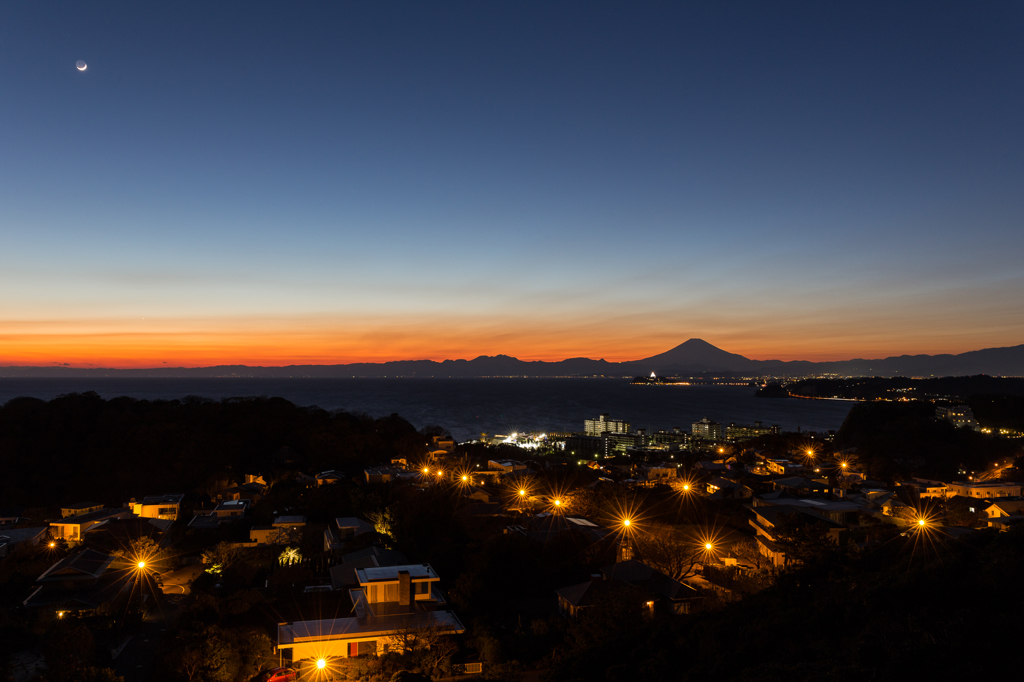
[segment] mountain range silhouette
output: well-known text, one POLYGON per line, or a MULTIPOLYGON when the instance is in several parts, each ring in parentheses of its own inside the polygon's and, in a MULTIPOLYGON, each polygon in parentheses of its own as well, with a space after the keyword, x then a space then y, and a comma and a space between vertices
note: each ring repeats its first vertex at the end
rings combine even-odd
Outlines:
POLYGON ((895 356, 882 359, 859 359, 819 362, 804 361, 754 360, 721 349, 701 339, 693 338, 663 353, 636 361, 610 362, 601 359, 571 358, 560 361, 525 361, 506 355, 482 356, 469 360, 405 360, 380 363, 360 363, 329 365, 293 365, 277 367, 234 365, 189 368, 167 367, 136 369, 76 368, 63 365, 44 367, 0 367, 0 377, 260 377, 271 378, 302 377, 317 378, 382 377, 445 377, 460 378, 514 376, 547 377, 616 376, 649 375, 652 371, 660 376, 685 376, 715 374, 755 376, 766 375, 795 377, 828 374, 851 376, 961 376, 983 374, 998 376, 1024 376, 1024 344, 1010 347, 986 349, 957 354, 895 356))

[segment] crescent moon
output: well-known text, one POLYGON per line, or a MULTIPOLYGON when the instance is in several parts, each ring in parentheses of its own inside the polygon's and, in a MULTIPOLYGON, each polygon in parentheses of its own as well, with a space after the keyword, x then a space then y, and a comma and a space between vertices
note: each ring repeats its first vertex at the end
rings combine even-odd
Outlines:
POLYGON ((76 63, 76 68, 80 71, 85 71, 87 68, 87 63, 82 60, 78 60, 76 63))

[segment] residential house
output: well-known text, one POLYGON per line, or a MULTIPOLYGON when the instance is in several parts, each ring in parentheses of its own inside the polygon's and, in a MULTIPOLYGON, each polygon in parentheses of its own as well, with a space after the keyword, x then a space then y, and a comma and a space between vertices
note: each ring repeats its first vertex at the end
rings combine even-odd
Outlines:
POLYGON ((769 559, 774 567, 782 567, 794 561, 789 549, 781 541, 780 528, 788 523, 803 524, 824 524, 831 530, 843 528, 842 526, 810 509, 786 504, 773 506, 756 506, 752 508, 754 516, 749 522, 756 532, 756 539, 760 553, 769 559))
POLYGON ((671 463, 661 462, 641 465, 641 471, 644 477, 650 484, 669 483, 677 478, 678 474, 678 465, 671 463))
POLYGON ((126 508, 117 509, 113 508, 100 508, 79 515, 63 517, 60 521, 52 521, 50 525, 52 537, 73 542, 80 542, 83 538, 86 531, 95 526, 111 519, 129 518, 133 516, 131 510, 126 508))
POLYGON ((403 470, 399 468, 390 466, 378 466, 370 468, 364 470, 367 483, 387 483, 397 479, 399 475, 403 470))
POLYGON ((966 497, 989 499, 1017 497, 1021 497, 1021 484, 1009 482, 987 481, 985 482, 957 482, 946 484, 950 495, 960 495, 966 497))
POLYGON ((319 487, 325 485, 335 484, 344 480, 345 478, 344 474, 335 470, 329 470, 317 474, 315 478, 316 486, 319 487))
POLYGON ((251 505, 257 503, 263 496, 267 488, 266 484, 256 481, 247 481, 246 483, 236 486, 229 487, 218 492, 217 497, 218 500, 229 500, 233 501, 242 500, 248 500, 251 505))
POLYGON ((832 486, 825 482, 809 479, 799 476, 792 476, 773 480, 772 483, 774 489, 795 496, 827 496, 832 494, 832 486))
POLYGON ((705 483, 707 491, 711 499, 721 500, 722 499, 749 499, 753 497, 754 493, 751 488, 736 481, 721 477, 716 476, 705 483))
POLYGON ((303 660, 344 658, 404 649, 419 643, 428 645, 433 637, 460 634, 466 630, 454 613, 444 609, 446 601, 437 586, 439 578, 429 564, 406 564, 395 566, 363 568, 355 570, 359 587, 349 591, 355 615, 351 617, 281 623, 278 627, 277 647, 283 664, 300 668, 303 660))
POLYGON ((238 500, 226 500, 219 503, 210 513, 210 515, 221 519, 231 519, 243 516, 247 511, 249 507, 249 501, 244 499, 238 500))
POLYGON ((729 465, 724 462, 718 462, 707 460, 700 460, 695 463, 694 468, 708 473, 721 475, 728 471, 729 471, 729 465))
POLYGON ((90 549, 83 549, 58 561, 36 579, 37 587, 22 604, 28 607, 49 607, 61 615, 68 612, 88 612, 113 599, 115 595, 129 583, 129 572, 110 570, 114 560, 112 556, 90 549))
POLYGON ((299 515, 277 516, 272 525, 266 526, 262 525, 254 526, 250 529, 250 541, 260 545, 277 545, 301 542, 303 530, 306 524, 306 517, 299 515))
POLYGON ((603 566, 600 573, 592 575, 590 580, 556 590, 559 613, 575 622, 589 608, 600 603, 616 592, 632 587, 636 596, 643 604, 645 612, 652 616, 659 611, 677 615, 691 613, 699 599, 699 594, 696 589, 685 583, 681 583, 637 560, 633 559, 603 566))
POLYGON ((488 468, 493 471, 499 471, 505 474, 512 474, 520 471, 525 472, 527 468, 526 464, 515 460, 488 460, 488 468))
POLYGON ((218 529, 222 524, 240 520, 246 513, 249 506, 249 500, 241 499, 239 500, 227 500, 220 502, 213 510, 196 510, 196 514, 190 522, 188 527, 199 529, 218 529))
POLYGON ((903 481, 899 485, 911 492, 912 496, 918 500, 927 499, 936 499, 943 500, 952 494, 944 482, 918 478, 907 481, 903 481))
POLYGON ((990 519, 1018 516, 1024 516, 1024 500, 1001 500, 984 509, 985 516, 990 519))
POLYGON ((0 530, 0 558, 5 557, 16 545, 24 543, 33 546, 37 545, 42 539, 46 537, 48 529, 47 527, 33 527, 35 528, 6 529, 0 530))
POLYGON ((436 436, 432 436, 432 450, 442 450, 449 453, 453 452, 455 447, 455 442, 451 437, 436 436))
POLYGON ((130 508, 135 516, 146 518, 156 518, 174 521, 178 518, 181 502, 185 495, 179 494, 171 494, 167 495, 145 497, 138 502, 133 498, 125 506, 130 508))
POLYGON ((344 540, 353 539, 365 534, 374 533, 375 529, 373 524, 360 518, 352 517, 340 517, 335 519, 339 539, 344 540))
POLYGON ((105 506, 94 502, 81 502, 61 507, 61 517, 65 518, 82 515, 101 510, 105 506))
POLYGON ((764 463, 764 466, 770 473, 784 476, 802 470, 802 466, 787 459, 767 458, 764 463))

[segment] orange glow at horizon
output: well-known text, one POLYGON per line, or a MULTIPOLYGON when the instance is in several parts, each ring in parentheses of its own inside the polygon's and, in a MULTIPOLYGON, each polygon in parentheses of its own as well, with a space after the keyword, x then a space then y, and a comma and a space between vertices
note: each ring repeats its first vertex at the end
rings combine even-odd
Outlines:
MULTIPOLYGON (((398 320, 383 318, 346 319, 305 317, 196 319, 112 320, 79 320, 0 322, 0 366, 52 366, 124 368, 196 367, 220 365, 274 366, 373 363, 401 360, 471 359, 479 356, 505 354, 524 360, 557 361, 573 357, 602 358, 610 362, 634 361, 662 353, 692 337, 701 338, 726 351, 753 359, 802 360, 845 360, 855 358, 879 358, 906 353, 957 353, 986 347, 967 337, 902 338, 899 348, 872 334, 844 338, 843 347, 837 340, 776 331, 753 338, 731 329, 673 331, 641 325, 581 325, 575 320, 563 321, 506 319, 442 319, 426 316, 398 320)), ((993 341, 986 346, 1015 345, 1014 339, 993 341)))

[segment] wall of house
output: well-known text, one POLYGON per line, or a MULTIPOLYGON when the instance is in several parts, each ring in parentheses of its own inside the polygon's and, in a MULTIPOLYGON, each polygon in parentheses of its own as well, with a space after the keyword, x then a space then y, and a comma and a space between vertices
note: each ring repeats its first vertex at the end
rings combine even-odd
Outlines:
POLYGON ((305 642, 298 642, 290 646, 292 654, 291 659, 293 667, 300 667, 302 661, 314 661, 320 658, 349 658, 349 643, 363 643, 365 648, 372 648, 364 645, 373 645, 374 648, 378 646, 378 637, 364 637, 363 638, 339 639, 305 642))

